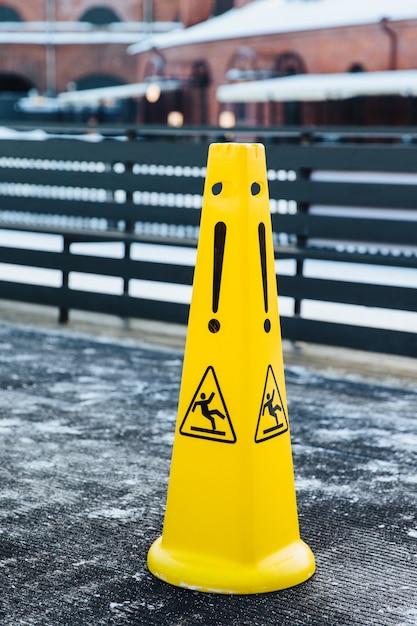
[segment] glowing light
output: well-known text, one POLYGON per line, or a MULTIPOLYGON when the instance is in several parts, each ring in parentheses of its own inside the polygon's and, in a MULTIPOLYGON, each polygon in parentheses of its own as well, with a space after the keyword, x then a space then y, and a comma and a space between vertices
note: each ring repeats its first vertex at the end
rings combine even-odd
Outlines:
POLYGON ((169 126, 177 127, 178 128, 182 126, 184 121, 184 117, 182 113, 178 111, 170 111, 167 117, 167 122, 169 126))
POLYGON ((236 123, 236 119, 235 114, 231 111, 222 111, 219 115, 219 125, 223 128, 230 128, 234 127, 236 123))
POLYGON ((146 91, 146 97, 147 101, 151 103, 155 103, 159 100, 161 92, 160 86, 156 83, 150 83, 146 91))

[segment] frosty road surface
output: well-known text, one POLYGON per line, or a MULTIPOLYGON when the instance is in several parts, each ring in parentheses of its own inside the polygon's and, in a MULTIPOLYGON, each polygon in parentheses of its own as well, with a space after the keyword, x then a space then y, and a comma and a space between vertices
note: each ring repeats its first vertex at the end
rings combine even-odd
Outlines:
MULTIPOLYGON (((149 545, 161 533, 182 364, 182 353, 78 335, 69 330, 57 332, 0 324, 0 615, 0 626, 194 626, 417 626, 416 582, 417 578, 417 393, 412 385, 402 387, 398 382, 325 374, 311 366, 291 365, 286 370, 301 535, 315 551, 318 572, 306 583, 286 591, 254 596, 215 596, 172 587, 151 576, 145 565, 149 545)), ((270 498, 280 487, 278 476, 270 498)))

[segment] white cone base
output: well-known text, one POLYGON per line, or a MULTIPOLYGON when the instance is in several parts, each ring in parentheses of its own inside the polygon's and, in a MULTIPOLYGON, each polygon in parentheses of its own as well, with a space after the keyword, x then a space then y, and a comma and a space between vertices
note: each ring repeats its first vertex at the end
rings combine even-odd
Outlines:
POLYGON ((186 552, 181 554, 165 550, 160 536, 151 547, 148 554, 148 568, 157 578, 176 586, 202 592, 225 594, 251 594, 275 591, 295 586, 309 579, 315 571, 315 564, 314 557, 309 547, 301 539, 295 542, 257 563, 230 561, 186 552))

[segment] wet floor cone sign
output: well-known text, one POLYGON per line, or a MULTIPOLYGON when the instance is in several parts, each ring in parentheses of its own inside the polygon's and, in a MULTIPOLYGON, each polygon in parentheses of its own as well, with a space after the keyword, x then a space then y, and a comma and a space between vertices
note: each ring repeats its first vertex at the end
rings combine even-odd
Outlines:
POLYGON ((147 565, 155 576, 174 585, 200 591, 236 594, 267 592, 296 585, 311 577, 315 570, 314 556, 299 534, 284 376, 264 147, 260 144, 212 144, 209 153, 202 216, 174 445, 163 532, 150 548, 147 565))

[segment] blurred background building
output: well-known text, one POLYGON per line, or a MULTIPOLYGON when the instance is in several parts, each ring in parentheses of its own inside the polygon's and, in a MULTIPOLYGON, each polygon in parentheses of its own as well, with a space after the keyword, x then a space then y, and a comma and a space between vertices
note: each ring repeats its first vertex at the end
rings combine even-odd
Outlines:
POLYGON ((40 0, 30 3, 25 0, 12 0, 0 4, 0 119, 40 114, 61 119, 69 116, 80 121, 95 117, 99 121, 121 121, 164 124, 279 125, 319 124, 350 125, 408 125, 417 122, 417 54, 415 45, 417 30, 417 6, 414 0, 381 0, 374 2, 331 0, 137 0, 40 0))

